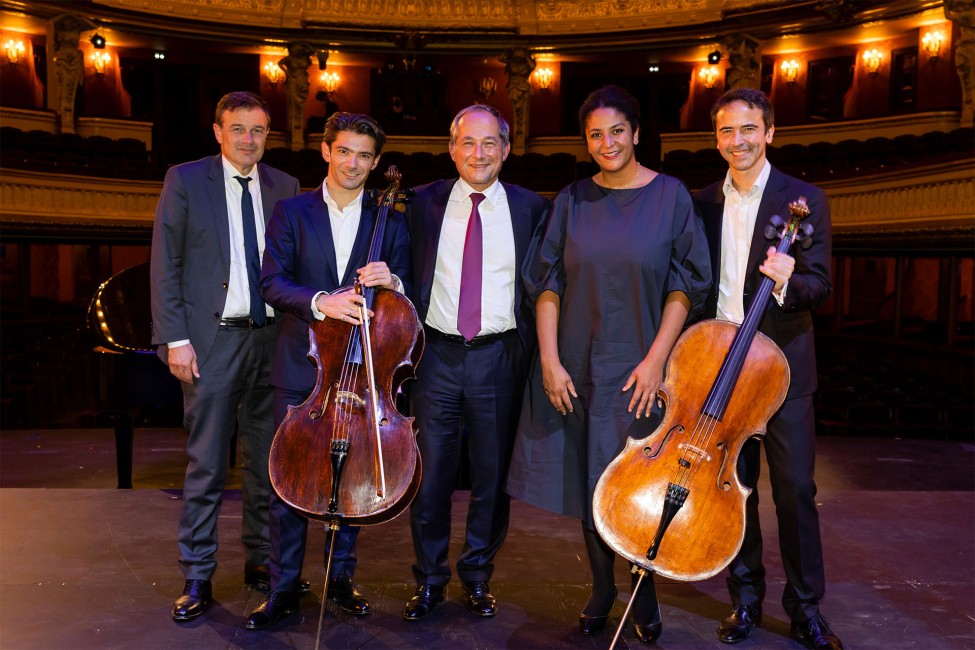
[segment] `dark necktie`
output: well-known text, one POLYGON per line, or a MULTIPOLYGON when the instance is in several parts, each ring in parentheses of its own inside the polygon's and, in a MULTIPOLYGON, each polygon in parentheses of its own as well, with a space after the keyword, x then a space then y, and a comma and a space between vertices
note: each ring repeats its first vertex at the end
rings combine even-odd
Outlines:
POLYGON ((481 329, 482 264, 483 256, 483 243, 482 226, 478 206, 485 197, 482 193, 473 193, 469 195, 473 204, 465 238, 458 306, 458 330, 465 339, 469 341, 475 338, 481 329))
POLYGON ((252 198, 247 186, 251 179, 247 177, 234 176, 242 188, 241 208, 245 254, 250 298, 250 315, 256 326, 263 326, 266 319, 266 309, 265 304, 259 293, 260 265, 259 251, 256 230, 255 215, 252 198))

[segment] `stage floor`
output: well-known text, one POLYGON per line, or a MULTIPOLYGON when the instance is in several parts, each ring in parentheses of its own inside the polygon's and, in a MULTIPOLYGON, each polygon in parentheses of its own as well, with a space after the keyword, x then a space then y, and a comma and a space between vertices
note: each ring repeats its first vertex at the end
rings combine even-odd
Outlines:
MULTIPOLYGON (((172 622, 169 612, 182 587, 175 540, 181 493, 184 434, 181 429, 138 429, 136 434, 133 490, 116 490, 113 432, 103 429, 0 431, 0 647, 5 650, 115 648, 314 648, 322 586, 324 533, 319 525, 311 528, 304 572, 315 590, 302 598, 301 612, 270 631, 248 632, 242 626, 247 614, 260 603, 261 593, 242 587, 239 478, 233 470, 220 521, 220 565, 214 578, 215 603, 204 617, 183 625, 172 622)), ((955 442, 852 438, 820 438, 817 477, 828 586, 822 610, 847 648, 975 649, 975 445, 955 442)), ((498 557, 491 585, 501 604, 494 619, 477 619, 462 606, 456 577, 448 589, 448 601, 426 620, 408 624, 399 616, 414 587, 410 567, 413 557, 407 516, 362 530, 356 579, 372 602, 373 614, 356 620, 330 605, 325 618, 322 648, 606 648, 613 630, 591 638, 579 635, 576 620, 588 594, 589 573, 578 522, 514 502, 508 539, 498 557)), ((715 624, 731 610, 722 576, 694 584, 658 580, 664 627, 659 648, 726 648, 714 636, 715 624)), ((802 648, 788 638, 789 624, 779 602, 784 582, 768 485, 760 484, 768 586, 763 626, 737 648, 802 648)), ((455 493, 451 560, 460 549, 468 493, 455 493)), ((624 561, 617 562, 619 601, 613 612, 614 624, 623 613, 629 582, 624 561)), ((618 647, 642 647, 627 629, 618 647)))

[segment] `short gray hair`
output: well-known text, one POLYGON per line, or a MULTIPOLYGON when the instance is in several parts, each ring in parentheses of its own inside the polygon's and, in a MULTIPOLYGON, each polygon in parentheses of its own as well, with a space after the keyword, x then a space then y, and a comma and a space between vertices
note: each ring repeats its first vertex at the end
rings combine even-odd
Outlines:
POLYGON ((507 147, 510 143, 510 126, 502 116, 498 110, 491 106, 484 104, 476 103, 462 109, 457 113, 452 122, 450 128, 450 143, 455 144, 459 121, 467 114, 476 111, 481 111, 489 114, 493 116, 497 119, 499 126, 499 131, 503 146, 507 147))

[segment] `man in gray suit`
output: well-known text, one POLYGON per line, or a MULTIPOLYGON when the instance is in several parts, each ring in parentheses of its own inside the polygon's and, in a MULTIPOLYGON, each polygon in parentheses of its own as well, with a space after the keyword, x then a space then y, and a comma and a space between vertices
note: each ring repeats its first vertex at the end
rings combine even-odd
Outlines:
POLYGON ((189 433, 179 537, 180 562, 185 578, 184 590, 171 611, 174 621, 187 621, 202 615, 212 600, 211 579, 216 569, 217 527, 235 422, 242 448, 242 539, 245 549, 245 583, 257 587, 266 585, 269 553, 268 502, 270 491, 268 456, 274 432, 269 374, 278 327, 274 311, 261 300, 258 288, 265 224, 276 202, 300 193, 297 179, 261 164, 270 118, 265 100, 247 91, 225 94, 216 107, 214 132, 222 154, 173 167, 168 171, 156 210, 151 253, 151 285, 153 341, 172 374, 180 380, 184 398, 184 425, 189 433))

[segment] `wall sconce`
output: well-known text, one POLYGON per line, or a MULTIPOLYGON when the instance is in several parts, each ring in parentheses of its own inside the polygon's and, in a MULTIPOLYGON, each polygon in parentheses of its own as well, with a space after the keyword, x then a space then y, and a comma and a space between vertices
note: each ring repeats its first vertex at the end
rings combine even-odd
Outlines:
POLYGON ((873 75, 878 73, 883 57, 882 53, 874 48, 864 52, 863 57, 863 61, 867 71, 869 74, 873 75))
POLYGON ((23 42, 11 39, 4 44, 4 50, 9 63, 16 64, 20 63, 25 53, 25 46, 23 42))
POLYGON ((709 90, 714 87, 720 72, 716 66, 709 66, 707 67, 703 67, 699 72, 699 78, 709 90))
POLYGON ((941 46, 944 40, 944 34, 940 31, 933 31, 925 34, 922 39, 922 44, 924 51, 926 51, 931 59, 935 59, 939 58, 941 46))
POLYGON ((101 51, 99 52, 93 52, 90 57, 96 74, 100 76, 104 75, 107 67, 112 58, 109 52, 101 51))
POLYGON ((554 73, 552 69, 547 67, 543 67, 535 70, 534 74, 536 83, 542 91, 547 91, 549 88, 554 77, 554 73))
POLYGON ((284 71, 275 62, 269 61, 264 64, 263 70, 268 81, 273 87, 282 80, 284 75, 284 71))
POLYGON ((340 76, 334 72, 323 71, 321 75, 320 80, 326 92, 330 96, 336 92, 339 86, 340 80, 340 76))
POLYGON ((793 59, 791 60, 783 61, 780 67, 781 71, 786 82, 793 85, 797 80, 799 69, 799 62, 793 59))
POLYGON ((496 80, 492 77, 485 77, 480 80, 479 89, 480 94, 484 95, 486 102, 496 90, 497 85, 496 80))

